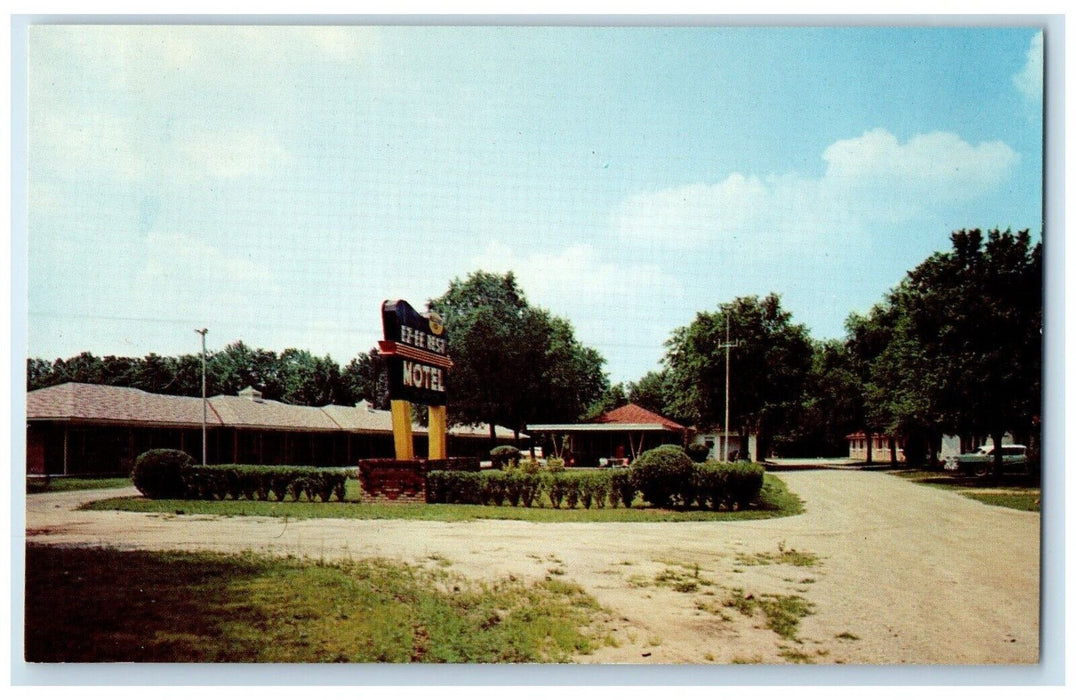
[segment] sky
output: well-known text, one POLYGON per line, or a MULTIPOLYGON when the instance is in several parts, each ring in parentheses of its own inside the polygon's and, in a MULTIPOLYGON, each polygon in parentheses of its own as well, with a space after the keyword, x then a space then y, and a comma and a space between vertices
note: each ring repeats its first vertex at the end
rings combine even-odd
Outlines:
POLYGON ((570 320, 580 341, 600 351, 612 382, 636 380, 659 365, 672 330, 738 296, 778 293, 784 308, 817 339, 843 337, 848 314, 865 312, 932 252, 948 249, 950 232, 963 228, 1042 231, 1042 33, 1037 27, 367 27, 34 25, 29 29, 27 117, 28 164, 27 355, 51 360, 88 351, 100 356, 199 353, 203 326, 210 352, 237 340, 277 352, 294 346, 344 363, 377 344, 382 299, 404 298, 418 308, 473 271, 514 272, 529 302, 570 320))

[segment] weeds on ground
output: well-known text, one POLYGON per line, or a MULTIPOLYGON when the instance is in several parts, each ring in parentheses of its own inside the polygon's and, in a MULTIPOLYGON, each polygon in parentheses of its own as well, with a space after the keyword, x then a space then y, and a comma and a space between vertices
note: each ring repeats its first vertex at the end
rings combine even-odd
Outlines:
POLYGON ((608 641, 607 614, 579 586, 557 579, 529 584, 509 579, 488 583, 472 581, 443 568, 430 569, 377 559, 328 563, 304 559, 181 553, 123 552, 106 549, 68 549, 30 545, 26 553, 25 659, 34 662, 483 662, 561 662, 592 651, 608 641))
POLYGON ((747 657, 735 656, 731 661, 732 664, 739 665, 762 664, 763 662, 761 655, 756 655, 751 657, 747 657))
POLYGON ((814 605, 800 596, 796 595, 763 594, 756 596, 752 594, 745 594, 742 589, 733 589, 723 603, 725 607, 734 609, 746 616, 752 616, 757 609, 765 615, 767 627, 782 637, 797 642, 798 622, 804 617, 813 613, 814 605))
POLYGON ((761 552, 753 554, 737 554, 736 563, 743 566, 752 566, 776 564, 786 564, 801 567, 813 567, 819 564, 821 560, 817 555, 809 552, 801 552, 793 548, 787 548, 784 542, 779 542, 777 553, 769 552, 761 552))
POLYGON ((778 654, 783 658, 793 663, 802 664, 813 664, 814 660, 810 654, 790 647, 780 647, 778 654))

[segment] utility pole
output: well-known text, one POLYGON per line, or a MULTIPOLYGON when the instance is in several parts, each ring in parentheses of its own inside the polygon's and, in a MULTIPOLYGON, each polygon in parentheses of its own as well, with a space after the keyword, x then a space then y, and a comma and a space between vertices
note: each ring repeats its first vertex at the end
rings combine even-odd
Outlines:
POLYGON ((202 401, 203 405, 202 428, 202 466, 205 467, 207 463, 207 409, 206 386, 206 342, 205 338, 208 331, 207 327, 200 329, 196 329, 195 332, 201 335, 202 347, 202 401))
POLYGON ((728 462, 729 419, 730 357, 731 349, 739 344, 730 342, 729 331, 729 314, 726 309, 726 340, 719 347, 725 349, 726 353, 725 411, 724 420, 724 431, 723 462, 728 462))

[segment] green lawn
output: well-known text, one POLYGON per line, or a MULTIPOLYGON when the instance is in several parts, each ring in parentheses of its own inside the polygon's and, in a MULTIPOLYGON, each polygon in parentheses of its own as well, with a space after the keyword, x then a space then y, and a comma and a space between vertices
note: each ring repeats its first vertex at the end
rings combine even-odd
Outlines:
POLYGON ((637 502, 633 508, 597 508, 555 509, 547 506, 539 508, 437 504, 386 504, 361 502, 357 481, 349 479, 346 500, 329 502, 233 500, 215 501, 191 500, 151 500, 143 498, 108 498, 88 504, 83 508, 90 510, 109 510, 177 514, 287 517, 293 519, 318 518, 385 519, 404 519, 450 521, 482 519, 503 519, 542 522, 638 522, 653 521, 746 520, 789 516, 802 512, 802 502, 775 476, 766 474, 764 487, 764 509, 731 512, 700 510, 674 510, 645 507, 637 502))
POLYGON ((1037 476, 1015 474, 1004 475, 998 483, 992 484, 976 477, 939 471, 932 471, 909 469, 888 470, 888 472, 917 483, 953 491, 962 495, 987 504, 1019 510, 1035 512, 1040 512, 1041 496, 1041 489, 1037 476))
POLYGON ((605 624, 609 616, 580 587, 554 579, 531 584, 508 579, 489 584, 472 581, 437 567, 427 569, 378 559, 329 563, 263 556, 141 552, 32 546, 27 547, 26 578, 25 659, 32 662, 562 662, 612 642, 605 624))
POLYGON ((69 491, 101 489, 115 489, 133 486, 129 477, 102 478, 82 477, 35 477, 27 479, 27 493, 65 492, 69 491))

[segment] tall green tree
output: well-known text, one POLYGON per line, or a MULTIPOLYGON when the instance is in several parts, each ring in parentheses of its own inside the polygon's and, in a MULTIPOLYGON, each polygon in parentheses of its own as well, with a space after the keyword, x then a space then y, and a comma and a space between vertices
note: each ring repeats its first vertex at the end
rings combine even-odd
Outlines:
POLYGON ((366 399, 375 409, 388 410, 390 406, 387 369, 385 361, 378 353, 376 347, 365 353, 361 353, 351 360, 341 371, 341 382, 348 397, 347 402, 349 404, 366 399))
POLYGON ((666 370, 648 372, 637 381, 628 384, 628 401, 647 409, 663 415, 669 415, 668 406, 669 402, 670 388, 669 376, 666 370))
MULTIPOLYGON (((979 229, 955 231, 951 237, 953 250, 933 255, 909 273, 907 282, 895 300, 907 320, 907 332, 922 353, 916 364, 925 367, 929 381, 922 393, 941 426, 963 433, 987 433, 998 445, 1006 431, 1030 434, 1040 413, 1042 360, 1042 270, 1041 243, 1032 244, 1029 232, 989 231, 985 238, 979 229)), ((995 477, 1001 474, 1002 456, 999 449, 995 455, 995 477)))
MULTIPOLYGON (((1032 244, 1029 232, 991 231, 984 237, 979 229, 955 231, 951 236, 952 250, 934 254, 914 269, 868 316, 850 316, 848 341, 863 388, 863 424, 870 429, 902 434, 910 462, 921 459, 943 432, 965 435, 988 435, 999 445, 1006 430, 1033 436, 1041 399, 1042 345, 1042 285, 1041 244, 1032 244)), ((995 455, 995 475, 1001 474, 1001 451, 995 455)))
POLYGON ((867 464, 873 463, 875 456, 873 449, 874 435, 888 433, 891 437, 899 431, 889 398, 893 384, 880 380, 891 373, 876 372, 875 363, 890 345, 900 313, 887 297, 886 302, 877 304, 865 315, 854 313, 849 316, 845 324, 847 332, 846 348, 854 385, 851 395, 855 426, 862 428, 866 436, 867 454, 867 464))
POLYGON ((723 425, 725 404, 725 360, 726 320, 731 341, 738 343, 730 357, 731 392, 729 404, 730 428, 735 428, 744 442, 750 430, 759 433, 758 450, 765 455, 770 436, 787 428, 799 403, 811 363, 811 341, 804 326, 792 323, 790 314, 782 309, 778 295, 771 294, 763 298, 753 296, 736 298, 713 312, 700 312, 690 325, 676 329, 666 344, 667 352, 663 360, 672 390, 670 406, 674 413, 705 426, 723 425))
POLYGON ((839 340, 813 342, 811 365, 804 385, 800 408, 794 415, 782 438, 781 453, 785 456, 836 456, 847 452, 846 436, 858 429, 860 412, 857 395, 861 390, 847 345, 839 340))
POLYGON ((578 419, 607 386, 608 381, 602 369, 604 361, 596 351, 583 346, 576 340, 570 322, 551 315, 548 311, 530 306, 511 272, 502 275, 477 271, 464 280, 454 279, 445 294, 428 302, 428 308, 443 316, 449 341, 449 352, 454 364, 449 376, 449 420, 455 423, 489 423, 491 442, 495 441, 495 426, 501 424, 518 432, 529 422, 549 422, 578 419))

